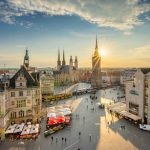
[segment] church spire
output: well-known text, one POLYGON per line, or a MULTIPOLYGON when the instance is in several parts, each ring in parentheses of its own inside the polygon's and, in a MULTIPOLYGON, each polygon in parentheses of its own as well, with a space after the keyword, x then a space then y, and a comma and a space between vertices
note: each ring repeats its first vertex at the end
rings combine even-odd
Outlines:
POLYGON ((98 49, 98 45, 97 36, 96 34, 96 42, 94 55, 99 55, 98 49))
POLYGON ((65 58, 65 54, 63 49, 63 56, 62 65, 66 65, 65 58))
POLYGON ((75 68, 78 69, 78 59, 76 55, 75 58, 75 68))
POLYGON ((98 45, 97 38, 97 34, 96 37, 96 44, 95 49, 98 49, 98 45))
POLYGON ((71 55, 70 58, 70 66, 73 66, 73 60, 71 55))
POLYGON ((64 50, 63 51, 63 61, 65 61, 65 57, 64 50))
POLYGON ((59 48, 58 50, 58 54, 57 67, 58 71, 59 70, 61 66, 60 53, 59 48))
POLYGON ((60 52, 58 48, 58 61, 60 61, 60 52))

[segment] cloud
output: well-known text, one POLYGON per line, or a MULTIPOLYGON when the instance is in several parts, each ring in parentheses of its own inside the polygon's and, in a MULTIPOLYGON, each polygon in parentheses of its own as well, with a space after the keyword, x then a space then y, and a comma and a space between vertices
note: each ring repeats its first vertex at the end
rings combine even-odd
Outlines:
POLYGON ((136 26, 141 25, 145 22, 139 18, 140 15, 150 11, 150 4, 146 3, 139 3, 139 0, 85 0, 87 1, 79 0, 6 0, 6 2, 1 2, 0 5, 0 17, 1 21, 11 24, 16 22, 15 18, 21 16, 27 15, 30 14, 43 13, 47 15, 77 15, 86 20, 99 26, 115 28, 120 30, 127 31, 125 34, 127 33, 136 26))

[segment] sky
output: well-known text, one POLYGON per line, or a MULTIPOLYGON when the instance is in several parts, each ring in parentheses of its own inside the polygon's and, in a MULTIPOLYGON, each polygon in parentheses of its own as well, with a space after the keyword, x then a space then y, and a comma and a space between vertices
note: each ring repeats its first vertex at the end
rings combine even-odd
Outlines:
POLYGON ((26 48, 29 50, 30 64, 31 66, 42 67, 56 67, 57 63, 57 54, 59 49, 62 57, 63 49, 65 52, 66 62, 69 63, 69 56, 78 57, 79 67, 91 67, 92 53, 94 52, 96 35, 97 35, 102 64, 102 67, 150 67, 150 0, 0 0, 0 68, 4 67, 18 67, 22 64, 26 48))

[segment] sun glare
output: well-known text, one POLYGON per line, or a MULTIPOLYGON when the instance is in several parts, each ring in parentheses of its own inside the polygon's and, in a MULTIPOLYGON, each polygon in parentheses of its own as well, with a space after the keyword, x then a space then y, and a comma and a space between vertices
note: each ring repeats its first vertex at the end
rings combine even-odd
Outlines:
POLYGON ((101 56, 105 56, 106 54, 106 50, 103 48, 100 49, 100 54, 101 56))

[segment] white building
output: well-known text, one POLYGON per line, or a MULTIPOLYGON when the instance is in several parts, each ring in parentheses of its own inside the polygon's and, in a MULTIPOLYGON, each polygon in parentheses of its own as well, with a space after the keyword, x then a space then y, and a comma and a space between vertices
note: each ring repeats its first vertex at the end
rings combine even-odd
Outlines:
POLYGON ((120 84, 125 85, 126 83, 126 81, 130 81, 134 79, 134 75, 137 70, 138 69, 128 69, 124 70, 120 77, 120 84))
POLYGON ((127 80, 125 89, 126 95, 126 109, 127 111, 140 117, 141 117, 143 123, 144 122, 150 124, 150 68, 143 68, 141 69, 137 69, 137 71, 134 76, 134 80, 132 81, 128 81, 127 80))

